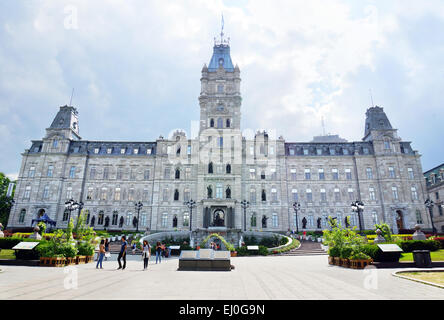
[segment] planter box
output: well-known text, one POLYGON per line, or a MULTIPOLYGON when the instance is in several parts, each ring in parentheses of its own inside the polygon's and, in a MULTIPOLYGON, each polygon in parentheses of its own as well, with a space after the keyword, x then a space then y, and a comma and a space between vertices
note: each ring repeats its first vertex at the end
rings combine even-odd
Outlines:
POLYGON ((237 256, 237 252, 236 251, 232 251, 231 253, 230 251, 230 256, 232 257, 236 257, 237 256))
POLYGON ((329 256, 328 259, 328 261, 330 265, 334 265, 335 264, 334 261, 334 257, 329 256))
POLYGON ((363 269, 367 266, 371 264, 372 264, 373 260, 371 259, 367 260, 350 260, 350 264, 351 268, 356 269, 363 269))
POLYGON ((94 261, 94 255, 90 256, 86 256, 85 263, 88 263, 94 261))
POLYGON ((349 259, 339 258, 340 260, 340 266, 348 268, 350 267, 350 264, 349 259))
POLYGON ((64 267, 66 264, 66 258, 52 257, 41 257, 40 260, 40 266, 57 267, 64 267))
POLYGON ((335 265, 340 266, 340 258, 338 257, 333 257, 334 266, 335 265))
POLYGON ((85 264, 86 262, 86 256, 76 256, 75 261, 76 264, 85 264))
POLYGON ((75 264, 73 263, 75 263, 75 259, 77 258, 68 257, 66 258, 65 259, 65 265, 75 264))

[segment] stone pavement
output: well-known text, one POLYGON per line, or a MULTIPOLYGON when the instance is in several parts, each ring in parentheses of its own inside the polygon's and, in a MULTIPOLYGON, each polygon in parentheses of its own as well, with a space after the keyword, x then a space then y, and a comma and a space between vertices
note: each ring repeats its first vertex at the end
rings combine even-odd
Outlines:
POLYGON ((393 269, 373 269, 368 271, 349 269, 328 265, 327 256, 270 256, 268 257, 237 257, 232 259, 235 270, 228 272, 209 272, 177 271, 178 263, 177 258, 166 259, 157 265, 151 260, 148 271, 142 271, 142 261, 136 260, 128 261, 126 270, 116 270, 117 264, 116 260, 104 262, 104 270, 95 270, 95 264, 90 264, 64 268, 25 267, 3 266, 4 273, 0 273, 0 299, 187 299, 245 299, 420 299, 444 299, 444 290, 419 283, 391 276, 393 269), (65 289, 64 283, 69 283, 69 276, 73 275, 72 270, 77 270, 78 285, 76 289, 65 289), (378 287, 365 286, 366 279, 369 284, 376 283, 378 287))

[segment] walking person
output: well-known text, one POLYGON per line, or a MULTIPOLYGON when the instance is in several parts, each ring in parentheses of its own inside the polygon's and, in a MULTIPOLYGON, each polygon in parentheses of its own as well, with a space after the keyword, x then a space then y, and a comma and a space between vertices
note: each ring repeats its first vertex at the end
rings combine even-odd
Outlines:
POLYGON ((124 270, 126 267, 126 254, 127 244, 126 237, 124 236, 122 236, 122 243, 120 252, 118 256, 118 263, 119 265, 118 270, 120 269, 124 270), (121 259, 123 259, 123 269, 121 263, 121 259))
POLYGON ((143 243, 142 253, 142 257, 144 262, 144 270, 147 270, 148 266, 149 259, 151 254, 151 248, 147 240, 144 240, 143 243))
POLYGON ((137 247, 135 241, 132 246, 132 253, 135 254, 136 253, 136 249, 137 247))
POLYGON ((158 262, 158 260, 160 264, 161 262, 161 257, 162 251, 162 247, 160 242, 157 242, 156 247, 156 265, 158 262))
POLYGON ((105 261, 107 261, 108 257, 109 255, 110 257, 110 253, 109 248, 110 243, 108 239, 108 237, 105 241, 104 245, 105 251, 105 261))
POLYGON ((100 263, 100 269, 103 269, 102 264, 103 259, 105 255, 105 244, 104 246, 105 241, 102 239, 99 246, 99 255, 98 260, 96 265, 96 269, 98 269, 100 263))

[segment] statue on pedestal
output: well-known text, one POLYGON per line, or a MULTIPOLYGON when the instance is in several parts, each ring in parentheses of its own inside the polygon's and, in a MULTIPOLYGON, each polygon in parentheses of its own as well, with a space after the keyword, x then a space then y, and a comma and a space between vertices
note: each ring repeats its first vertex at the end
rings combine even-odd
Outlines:
POLYGON ((4 234, 2 230, 3 230, 3 226, 0 222, 0 238, 3 238, 4 236, 4 234))
POLYGON ((426 236, 425 235, 421 230, 421 228, 419 224, 416 224, 414 228, 415 228, 415 231, 412 237, 413 240, 426 240, 426 236))
POLYGON ((41 240, 42 238, 43 237, 39 234, 40 228, 37 226, 33 228, 34 232, 34 233, 29 236, 28 238, 31 239, 41 240))
POLYGON ((387 241, 386 240, 382 235, 381 236, 382 232, 380 229, 377 229, 376 232, 377 236, 374 241, 375 244, 379 243, 383 243, 387 241))

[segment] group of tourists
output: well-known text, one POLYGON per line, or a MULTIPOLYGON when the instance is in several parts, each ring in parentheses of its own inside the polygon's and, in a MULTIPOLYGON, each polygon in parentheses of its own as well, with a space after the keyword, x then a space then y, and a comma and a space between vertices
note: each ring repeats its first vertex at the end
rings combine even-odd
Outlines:
POLYGON ((220 245, 214 242, 211 242, 210 244, 210 248, 214 250, 220 250, 220 245))
MULTIPOLYGON (((106 240, 101 240, 99 247, 98 256, 96 267, 97 268, 103 269, 102 265, 103 259, 107 260, 111 255, 109 249, 109 243, 108 239, 104 239, 106 240)), ((121 243, 120 251, 117 258, 118 266, 117 270, 124 270, 126 267, 126 255, 128 244, 125 236, 122 236, 121 243)), ((156 264, 161 262, 162 257, 169 257, 171 253, 171 249, 166 247, 165 243, 157 242, 155 249, 156 259, 156 264)), ((151 254, 151 247, 147 240, 143 240, 142 250, 143 270, 147 270, 148 266, 148 262, 150 258, 151 254)), ((136 246, 135 242, 132 246, 132 251, 135 255, 136 246)))

